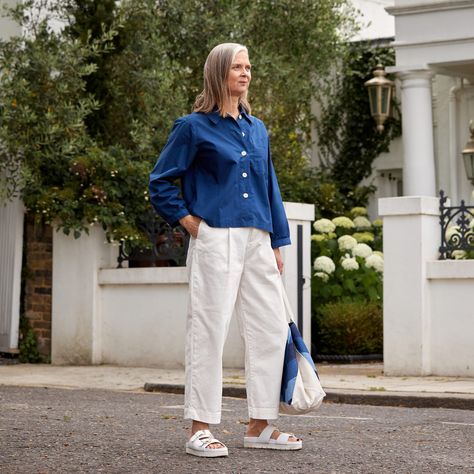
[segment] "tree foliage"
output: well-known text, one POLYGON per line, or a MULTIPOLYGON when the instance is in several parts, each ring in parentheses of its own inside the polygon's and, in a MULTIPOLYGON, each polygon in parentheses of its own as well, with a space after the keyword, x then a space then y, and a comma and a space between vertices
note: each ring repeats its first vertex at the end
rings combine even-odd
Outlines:
MULTIPOLYGON (((27 1, 8 13, 23 27, 24 33, 0 44, 0 169, 3 173, 2 197, 20 193, 29 211, 45 221, 78 235, 93 222, 101 223, 113 239, 141 239, 135 222, 149 209, 147 193, 148 174, 166 139, 174 119, 190 111, 194 98, 202 86, 202 67, 209 50, 218 43, 226 41, 241 42, 249 47, 253 73, 250 97, 254 114, 262 118, 270 131, 275 165, 294 185, 302 175, 308 176, 306 155, 310 146, 311 98, 320 96, 322 89, 314 87, 314 78, 324 78, 342 52, 354 24, 347 0, 225 0, 125 0, 121 2, 95 0, 27 1)), ((291 199, 295 194, 292 186, 283 186, 284 196, 291 199)))
POLYGON ((392 103, 396 113, 385 122, 385 131, 380 134, 376 130, 374 121, 369 112, 370 108, 368 94, 364 83, 373 77, 372 70, 379 61, 385 66, 393 65, 395 61, 393 49, 362 42, 352 44, 343 60, 340 73, 336 75, 332 92, 324 103, 323 111, 318 124, 318 141, 320 157, 327 174, 343 193, 353 192, 362 180, 370 176, 374 159, 381 153, 389 151, 390 142, 401 134, 401 123, 399 118, 397 102, 392 103))

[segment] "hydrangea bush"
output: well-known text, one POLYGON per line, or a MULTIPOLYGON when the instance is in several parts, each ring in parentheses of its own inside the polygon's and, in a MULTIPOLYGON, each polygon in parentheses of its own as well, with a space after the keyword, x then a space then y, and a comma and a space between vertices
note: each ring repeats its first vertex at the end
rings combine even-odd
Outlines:
POLYGON ((313 226, 315 232, 312 236, 312 250, 314 259, 313 296, 316 307, 326 303, 361 301, 381 302, 382 297, 383 255, 381 251, 382 243, 382 229, 380 220, 372 222, 368 219, 366 209, 358 207, 351 210, 350 216, 340 216, 333 219, 318 219, 313 226))
MULTIPOLYGON (((474 233, 474 217, 469 223, 469 227, 464 230, 464 235, 462 235, 462 231, 460 225, 454 225, 447 228, 445 234, 446 243, 450 246, 456 247, 460 241, 465 240, 463 241, 469 240, 469 236, 472 236, 474 233)), ((474 250, 463 250, 460 249, 451 251, 451 258, 457 260, 474 259, 474 250)))
POLYGON ((368 218, 366 208, 357 207, 352 209, 348 216, 340 216, 330 219, 323 218, 313 222, 312 251, 314 273, 312 278, 313 338, 318 354, 363 354, 379 352, 382 345, 382 285, 384 260, 382 251, 382 222, 378 220, 371 222, 368 218))

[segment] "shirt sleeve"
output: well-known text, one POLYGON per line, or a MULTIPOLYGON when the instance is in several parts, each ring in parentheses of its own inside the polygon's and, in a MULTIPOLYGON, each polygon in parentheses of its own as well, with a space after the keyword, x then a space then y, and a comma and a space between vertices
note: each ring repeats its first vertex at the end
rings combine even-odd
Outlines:
POLYGON ((269 199, 271 211, 273 231, 270 235, 272 248, 279 248, 279 247, 291 244, 289 228, 288 222, 283 204, 277 179, 271 157, 270 146, 268 148, 269 176, 269 199))
POLYGON ((179 188, 174 184, 175 180, 183 176, 191 165, 195 157, 197 150, 193 136, 192 125, 186 116, 176 120, 167 143, 161 153, 150 175, 149 189, 151 204, 159 215, 169 224, 173 226, 177 225, 180 219, 189 214, 186 204, 180 194, 179 188))

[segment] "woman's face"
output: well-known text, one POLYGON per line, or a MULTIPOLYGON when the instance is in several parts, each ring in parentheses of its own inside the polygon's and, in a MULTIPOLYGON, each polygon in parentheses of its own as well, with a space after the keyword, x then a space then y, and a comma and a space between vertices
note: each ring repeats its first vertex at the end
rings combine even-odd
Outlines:
POLYGON ((246 51, 240 51, 235 57, 230 69, 227 82, 229 89, 231 95, 239 97, 247 91, 248 89, 251 78, 251 65, 246 51))

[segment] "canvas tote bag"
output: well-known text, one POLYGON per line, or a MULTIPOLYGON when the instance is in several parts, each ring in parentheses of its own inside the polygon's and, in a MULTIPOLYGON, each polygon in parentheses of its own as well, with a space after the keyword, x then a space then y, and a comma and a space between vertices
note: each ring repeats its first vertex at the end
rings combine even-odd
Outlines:
POLYGON ((289 325, 285 352, 280 402, 280 413, 292 415, 297 415, 307 413, 318 408, 326 395, 321 385, 315 365, 299 331, 294 321, 294 316, 289 303, 287 295, 282 283, 282 290, 286 314, 289 325))

